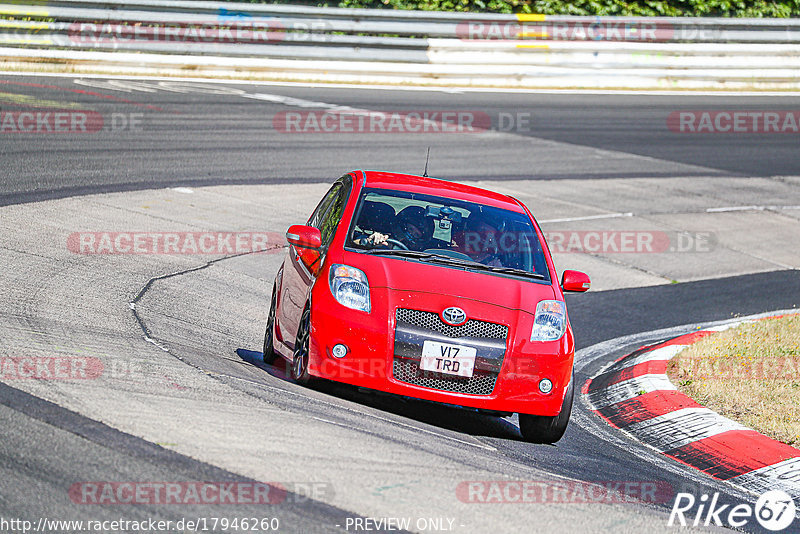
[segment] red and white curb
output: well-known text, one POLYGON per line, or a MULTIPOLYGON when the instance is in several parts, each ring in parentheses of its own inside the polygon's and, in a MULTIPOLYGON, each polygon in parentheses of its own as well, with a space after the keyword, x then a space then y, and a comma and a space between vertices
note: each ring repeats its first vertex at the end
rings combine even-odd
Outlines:
POLYGON ((619 359, 603 372, 585 383, 582 392, 591 409, 611 424, 665 455, 703 472, 718 480, 725 480, 756 493, 780 488, 795 499, 800 499, 800 450, 774 440, 710 410, 677 390, 666 375, 667 362, 689 345, 704 337, 751 320, 737 322, 700 330, 640 349, 619 359))

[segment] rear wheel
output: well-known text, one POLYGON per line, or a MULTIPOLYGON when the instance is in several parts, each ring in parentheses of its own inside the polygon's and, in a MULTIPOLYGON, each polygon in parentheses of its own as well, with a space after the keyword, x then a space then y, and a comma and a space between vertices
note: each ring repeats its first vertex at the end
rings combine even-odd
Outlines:
POLYGON ((271 306, 265 332, 263 350, 263 361, 267 364, 273 364, 278 354, 274 351, 273 336, 276 311, 277 296, 275 287, 273 287, 271 302, 271 306))
POLYGON ((535 443, 554 443, 560 440, 566 430, 570 417, 574 394, 574 376, 571 380, 562 405, 561 411, 556 416, 541 416, 525 414, 519 414, 520 431, 525 440, 535 443))
POLYGON ((302 385, 306 385, 310 383, 313 378, 308 372, 310 333, 311 329, 310 316, 310 302, 306 307, 302 315, 298 329, 291 368, 292 378, 298 383, 302 385))

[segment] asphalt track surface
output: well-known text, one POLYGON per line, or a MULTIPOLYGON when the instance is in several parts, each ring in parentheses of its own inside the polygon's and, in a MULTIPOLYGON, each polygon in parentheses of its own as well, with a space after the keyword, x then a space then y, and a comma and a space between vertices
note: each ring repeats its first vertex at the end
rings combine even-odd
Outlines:
POLYGON ((466 180, 482 180, 699 176, 769 176, 796 175, 800 169, 797 134, 702 135, 673 133, 667 126, 667 119, 672 112, 713 110, 768 111, 798 109, 800 97, 599 95, 531 93, 464 93, 368 90, 347 88, 308 88, 255 85, 213 85, 247 93, 251 97, 200 93, 184 90, 179 82, 171 82, 172 91, 147 87, 123 92, 96 86, 77 85, 69 78, 4 76, 0 81, 0 107, 8 112, 20 109, 16 95, 52 102, 69 102, 104 114, 136 115, 142 126, 134 131, 121 130, 104 135, 78 135, 4 136, 1 146, 4 170, 0 205, 39 199, 161 186, 314 182, 325 181, 354 168, 402 169, 422 173, 426 148, 431 147, 430 173, 439 177, 466 180), (488 114, 495 130, 511 129, 513 135, 480 136, 420 134, 337 135, 333 134, 284 134, 271 127, 274 115, 283 111, 319 110, 252 98, 261 94, 381 111, 463 111, 488 114), (611 151, 620 157, 597 157, 595 150, 611 151), (471 157, 478 148, 484 154, 479 160, 471 157), (509 119, 520 115, 527 123, 509 119), (365 151, 364 138, 369 137, 369 149, 365 151))
MULTIPOLYGON (((358 167, 421 171, 426 146, 432 146, 431 172, 443 178, 484 180, 686 176, 774 176, 798 174, 797 135, 752 135, 703 137, 673 134, 664 125, 670 112, 685 109, 798 109, 799 97, 630 96, 624 95, 451 93, 267 86, 230 86, 247 91, 377 110, 480 110, 490 114, 532 112, 535 130, 465 141, 463 136, 411 134, 360 137, 282 134, 271 128, 272 117, 287 106, 235 95, 161 91, 124 93, 77 85, 69 78, 1 76, 0 92, 26 95, 40 100, 75 102, 103 113, 143 113, 144 128, 98 136, 17 135, 0 137, 2 188, 0 206, 102 192, 193 185, 321 182, 358 167), (616 159, 574 157, 599 149, 620 154, 616 159), (492 156, 473 158, 477 146, 492 156)), ((63 500, 69 480, 99 478, 110 480, 163 480, 178 475, 185 480, 241 480, 240 476, 165 450, 0 383, 0 420, 4 429, 0 447, 0 471, 4 480, 0 503, 4 516, 40 516, 45 510, 55 516, 70 505, 63 500)), ((495 454, 558 475, 584 480, 643 480, 665 482, 677 491, 722 493, 721 502, 741 502, 742 495, 731 487, 695 476, 676 464, 666 471, 654 453, 610 437, 610 431, 579 402, 566 436, 555 446, 532 446, 521 441, 515 427, 506 421, 413 402, 399 406, 345 387, 326 385, 320 391, 332 405, 320 414, 319 407, 280 399, 283 408, 352 425, 347 414, 336 409, 337 401, 350 401, 416 421, 478 437, 498 450, 495 454)), ((799 306, 800 271, 783 271, 704 281, 568 296, 570 315, 580 349, 624 335, 799 306)), ((299 532, 326 531, 352 513, 299 497, 279 512, 299 532)), ((636 347, 639 343, 618 346, 607 358, 587 364, 576 377, 580 385, 608 361, 636 347)), ((178 514, 166 506, 126 514, 170 518, 178 514)), ((186 360, 201 367, 208 355, 187 351, 186 360)), ((94 517, 117 518, 117 509, 93 509, 94 517)), ((465 450, 465 463, 482 462, 481 453, 465 450)), ((258 354, 242 348, 240 358, 257 363, 258 354)), ((5 112, 13 108, 15 100, 8 96, 1 106, 5 112)), ((265 382, 278 371, 262 365, 265 382)), ((255 385, 250 394, 269 395, 255 385)), ((654 506, 668 510, 670 502, 654 506)))

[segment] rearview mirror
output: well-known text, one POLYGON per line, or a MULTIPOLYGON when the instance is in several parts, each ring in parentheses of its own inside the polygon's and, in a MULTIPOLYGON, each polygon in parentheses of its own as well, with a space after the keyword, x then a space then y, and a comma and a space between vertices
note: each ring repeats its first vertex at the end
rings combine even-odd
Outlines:
POLYGON ((320 230, 312 226, 298 225, 292 225, 286 233, 286 239, 290 244, 300 248, 319 250, 322 246, 320 230))
POLYGON ((583 272, 572 270, 565 270, 562 275, 561 287, 563 291, 574 292, 586 292, 591 286, 590 278, 583 272))

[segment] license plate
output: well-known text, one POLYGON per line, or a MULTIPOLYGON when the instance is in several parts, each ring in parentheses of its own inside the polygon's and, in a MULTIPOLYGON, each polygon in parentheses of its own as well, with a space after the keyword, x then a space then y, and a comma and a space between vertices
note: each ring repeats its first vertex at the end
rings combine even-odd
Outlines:
POLYGON ((425 340, 423 345, 422 356, 420 363, 421 370, 434 371, 440 373, 465 377, 473 377, 476 354, 476 348, 425 340))

